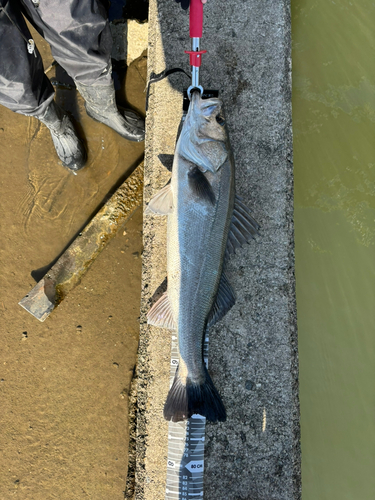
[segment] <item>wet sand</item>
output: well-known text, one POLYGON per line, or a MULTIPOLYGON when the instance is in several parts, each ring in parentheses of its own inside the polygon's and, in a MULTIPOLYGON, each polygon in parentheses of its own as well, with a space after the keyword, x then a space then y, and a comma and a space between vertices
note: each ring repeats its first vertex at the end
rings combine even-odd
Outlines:
MULTIPOLYGON (((19 306, 18 302, 35 284, 120 183, 125 179, 142 159, 144 145, 126 141, 110 129, 92 120, 86 115, 82 100, 74 89, 57 87, 56 101, 73 116, 88 147, 88 166, 76 176, 61 165, 55 153, 49 131, 35 119, 13 113, 5 108, 0 107, 0 162, 2 166, 0 194, 2 240, 0 247, 1 294, 0 303, 1 320, 0 353, 1 428, 0 449, 0 499, 44 500, 57 498, 61 500, 123 498, 127 474, 128 426, 128 393, 132 377, 138 343, 142 239, 142 213, 139 209, 93 264, 79 286, 74 289, 43 324, 38 321, 19 306)), ((119 98, 125 103, 125 96, 136 109, 144 110, 144 88, 146 61, 145 57, 133 62, 133 67, 128 71, 125 90, 119 90, 119 98)), ((52 61, 48 45, 35 35, 46 69, 52 61)), ((53 69, 47 76, 69 84, 68 76, 59 69, 53 69)))

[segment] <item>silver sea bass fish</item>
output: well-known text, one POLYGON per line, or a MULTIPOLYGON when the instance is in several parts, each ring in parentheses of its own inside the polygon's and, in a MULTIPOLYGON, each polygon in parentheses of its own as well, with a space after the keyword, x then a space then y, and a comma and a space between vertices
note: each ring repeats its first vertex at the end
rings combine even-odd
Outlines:
POLYGON ((220 396, 211 379, 203 360, 202 350, 205 331, 223 317, 235 303, 233 291, 222 269, 230 254, 257 234, 260 225, 251 217, 248 209, 235 194, 234 163, 222 110, 222 102, 216 98, 203 100, 198 92, 193 92, 190 105, 176 148, 173 165, 171 183, 164 187, 149 203, 145 213, 168 214, 167 237, 167 256, 168 290, 153 306, 147 315, 149 324, 178 331, 179 365, 164 407, 164 418, 175 422, 186 419, 197 413, 212 421, 225 421, 226 412, 220 396))

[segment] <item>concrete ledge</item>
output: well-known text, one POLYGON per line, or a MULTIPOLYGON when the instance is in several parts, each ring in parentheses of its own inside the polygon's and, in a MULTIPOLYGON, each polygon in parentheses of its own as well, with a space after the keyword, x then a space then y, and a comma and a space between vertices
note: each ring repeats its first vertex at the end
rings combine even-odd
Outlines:
MULTIPOLYGON (((236 190, 252 210, 261 227, 262 239, 239 252, 230 262, 228 276, 237 295, 237 303, 229 313, 210 333, 210 371, 227 407, 228 422, 206 426, 205 499, 293 500, 300 498, 300 465, 297 338, 294 270, 292 133, 291 114, 290 6, 288 0, 231 0, 209 0, 206 6, 202 48, 208 50, 202 65, 202 83, 204 87, 219 90, 226 107, 226 116, 236 163, 236 190)), ((170 332, 148 327, 145 320, 150 300, 166 276, 166 218, 144 217, 144 234, 141 331, 138 364, 138 384, 136 500, 163 500, 165 492, 167 446, 167 424, 161 415, 169 386, 170 332)), ((144 197, 145 204, 168 181, 170 174, 160 161, 159 155, 173 154, 178 125, 182 112, 182 89, 190 83, 176 75, 154 85, 150 96, 146 139, 144 197)), ((171 0, 150 0, 148 73, 179 66, 189 70, 188 59, 184 52, 190 48, 187 13, 171 0)))

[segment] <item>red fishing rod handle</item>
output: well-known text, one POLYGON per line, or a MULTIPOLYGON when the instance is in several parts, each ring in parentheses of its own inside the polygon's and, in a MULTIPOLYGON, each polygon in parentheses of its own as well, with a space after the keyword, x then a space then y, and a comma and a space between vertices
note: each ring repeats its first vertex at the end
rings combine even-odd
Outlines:
POLYGON ((190 23, 190 38, 202 38, 203 26, 203 5, 202 0, 190 0, 190 15, 189 19, 190 23))

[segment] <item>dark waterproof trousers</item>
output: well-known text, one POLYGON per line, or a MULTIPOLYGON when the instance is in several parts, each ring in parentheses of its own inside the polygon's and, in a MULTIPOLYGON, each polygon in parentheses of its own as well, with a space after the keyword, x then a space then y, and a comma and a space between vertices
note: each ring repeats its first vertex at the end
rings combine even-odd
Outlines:
POLYGON ((25 16, 50 45, 53 57, 67 72, 75 80, 87 85, 108 85, 111 80, 111 64, 110 59, 112 40, 109 25, 104 8, 97 0, 0 0, 0 103, 10 109, 21 114, 39 116, 43 114, 54 96, 54 89, 44 72, 41 57, 33 41, 23 16, 25 16))

